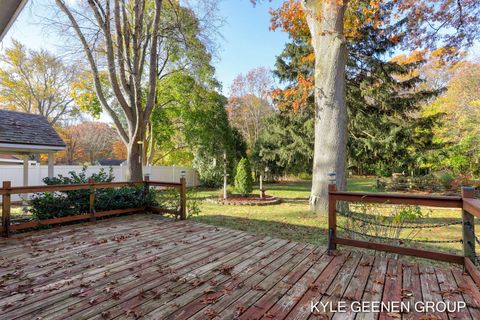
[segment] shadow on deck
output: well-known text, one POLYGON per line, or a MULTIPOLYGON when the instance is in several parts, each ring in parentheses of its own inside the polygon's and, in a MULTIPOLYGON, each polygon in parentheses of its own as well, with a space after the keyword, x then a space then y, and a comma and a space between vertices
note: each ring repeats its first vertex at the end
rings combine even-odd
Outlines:
POLYGON ((326 255, 324 247, 258 236, 239 231, 186 221, 173 221, 154 215, 136 215, 87 224, 56 228, 0 240, 0 319, 107 319, 120 318, 171 319, 434 319, 480 319, 480 293, 473 280, 458 267, 445 268, 405 263, 401 261, 346 251, 333 256, 326 255), (372 308, 381 301, 410 304, 411 312, 398 312, 394 304, 385 304, 390 310, 362 313, 352 312, 350 306, 357 308, 362 301, 372 308), (465 307, 454 311, 434 312, 421 309, 425 302, 439 303, 440 310, 444 303, 465 307), (345 308, 346 312, 329 312, 331 308, 345 308), (413 313, 416 301, 418 312, 413 313))

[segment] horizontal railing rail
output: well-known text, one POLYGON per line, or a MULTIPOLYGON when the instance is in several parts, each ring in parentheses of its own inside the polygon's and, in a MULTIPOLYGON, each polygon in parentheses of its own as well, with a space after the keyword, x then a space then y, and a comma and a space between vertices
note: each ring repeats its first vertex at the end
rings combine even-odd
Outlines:
POLYGON ((329 184, 329 211, 328 220, 329 230, 328 249, 331 254, 337 249, 337 245, 344 245, 386 252, 460 264, 464 266, 466 271, 470 274, 477 284, 480 285, 480 273, 475 265, 477 258, 475 248, 475 244, 479 241, 475 234, 475 217, 480 218, 480 200, 474 198, 475 188, 467 187, 462 188, 462 197, 456 197, 422 195, 400 194, 368 193, 337 191, 335 184, 329 184), (399 246, 377 242, 359 240, 340 237, 337 233, 337 201, 400 205, 411 205, 446 208, 457 208, 462 209, 462 233, 463 255, 453 254, 399 246))
POLYGON ((96 189, 113 188, 145 184, 145 181, 137 181, 133 182, 120 182, 98 183, 77 184, 61 185, 52 185, 38 186, 16 187, 12 187, 8 189, 0 188, 0 194, 2 195, 7 193, 12 194, 24 194, 28 193, 51 192, 73 191, 76 190, 86 190, 92 188, 96 189))
POLYGON ((3 237, 9 237, 11 231, 16 231, 28 229, 46 225, 53 225, 76 221, 88 220, 95 222, 97 218, 138 212, 149 211, 157 213, 162 213, 175 214, 182 220, 186 220, 186 179, 182 176, 178 183, 172 182, 150 181, 148 174, 142 181, 122 182, 97 183, 92 180, 85 184, 57 185, 28 186, 22 187, 12 187, 10 181, 4 181, 0 190, 0 194, 2 198, 2 221, 1 232, 3 237), (75 191, 77 190, 89 190, 89 212, 73 215, 65 216, 42 220, 36 220, 24 222, 11 225, 11 195, 18 194, 22 194, 48 192, 56 192, 75 191), (154 187, 177 188, 179 191, 179 205, 178 209, 172 209, 153 207, 129 208, 95 212, 95 190, 100 189, 124 187, 129 186, 143 186, 145 196, 149 191, 150 186, 154 187))
POLYGON ((454 196, 435 196, 421 195, 399 194, 368 193, 347 192, 340 191, 330 191, 329 194, 331 198, 338 200, 357 202, 373 203, 392 204, 418 205, 435 207, 456 208, 462 208, 462 198, 454 196))

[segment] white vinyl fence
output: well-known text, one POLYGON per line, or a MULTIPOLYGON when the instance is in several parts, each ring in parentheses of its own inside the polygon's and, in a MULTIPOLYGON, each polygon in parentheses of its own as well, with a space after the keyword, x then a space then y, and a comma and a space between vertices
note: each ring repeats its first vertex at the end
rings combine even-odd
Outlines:
MULTIPOLYGON (((145 166, 143 172, 145 174, 150 174, 150 181, 175 182, 180 182, 181 170, 185 171, 187 186, 199 186, 200 182, 197 171, 191 168, 171 166, 145 166)), ((2 181, 11 181, 12 186, 23 186, 23 165, 0 165, 0 188, 2 181)), ((31 165, 29 168, 29 186, 44 185, 43 178, 48 177, 48 167, 41 165, 31 165)), ((54 168, 54 177, 60 174, 66 176, 70 171, 74 171, 80 173, 83 167, 79 166, 56 165, 54 168)), ((112 166, 115 181, 126 181, 126 166, 112 166)), ((87 177, 93 173, 97 173, 103 168, 108 174, 110 166, 87 166, 87 177)), ((12 201, 17 201, 20 199, 15 199, 12 195, 12 201)))

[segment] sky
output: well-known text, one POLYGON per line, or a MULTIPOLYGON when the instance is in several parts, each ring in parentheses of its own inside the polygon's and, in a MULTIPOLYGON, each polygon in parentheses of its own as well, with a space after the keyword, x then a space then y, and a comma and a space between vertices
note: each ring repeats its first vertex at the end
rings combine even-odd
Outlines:
MULTIPOLYGON (((273 70, 276 55, 280 54, 285 44, 288 40, 287 35, 279 31, 269 31, 270 19, 269 11, 270 7, 277 7, 281 4, 281 0, 263 1, 254 7, 249 0, 220 0, 217 15, 224 21, 219 30, 221 37, 217 37, 219 49, 213 62, 216 69, 217 78, 223 85, 223 94, 228 95, 230 86, 233 80, 238 74, 247 72, 253 68, 263 66, 273 70)), ((0 50, 10 46, 12 39, 19 40, 29 48, 34 49, 44 48, 62 55, 62 38, 54 31, 49 30, 41 24, 42 17, 49 16, 49 9, 44 5, 47 0, 33 0, 26 6, 0 45, 0 50)), ((51 4, 52 0, 48 0, 51 4)))

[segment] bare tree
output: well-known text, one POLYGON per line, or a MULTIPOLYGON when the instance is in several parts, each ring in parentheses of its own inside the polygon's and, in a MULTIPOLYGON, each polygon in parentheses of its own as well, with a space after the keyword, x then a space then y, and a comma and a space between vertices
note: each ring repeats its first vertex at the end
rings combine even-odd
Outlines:
POLYGON ((248 71, 245 75, 241 74, 235 78, 230 89, 229 105, 227 106, 230 122, 240 131, 251 149, 264 127, 263 120, 266 116, 274 110, 270 101, 270 95, 272 79, 269 71, 264 67, 260 67, 248 71))
POLYGON ((102 122, 84 122, 76 126, 75 130, 79 133, 78 138, 78 144, 84 153, 89 162, 93 165, 101 158, 110 158, 113 154, 113 146, 118 137, 114 129, 107 124, 102 122))
POLYGON ((141 162, 147 152, 147 144, 150 118, 153 108, 164 106, 156 104, 157 90, 157 82, 174 72, 203 68, 204 64, 210 62, 211 55, 197 55, 199 51, 208 51, 197 36, 201 25, 192 10, 180 6, 179 0, 90 0, 73 4, 65 0, 55 0, 60 11, 66 16, 69 29, 74 31, 75 37, 80 41, 82 49, 87 59, 93 79, 93 86, 103 112, 111 117, 121 139, 127 147, 128 175, 130 180, 142 179, 141 162), (196 52, 193 54, 185 54, 185 52, 196 52))
POLYGON ((66 16, 81 44, 92 73, 95 91, 102 108, 112 119, 120 137, 127 147, 128 153, 128 176, 130 180, 138 180, 142 178, 141 157, 141 147, 145 137, 145 132, 151 112, 155 104, 156 84, 159 71, 166 65, 159 63, 159 51, 162 46, 163 39, 160 32, 162 7, 162 0, 156 0, 152 2, 145 0, 130 1, 126 0, 90 0, 82 7, 75 7, 62 0, 56 0, 56 4, 66 16), (108 73, 108 84, 101 80, 101 71, 108 73), (113 98, 109 99, 106 93, 110 89, 113 93, 113 98))

